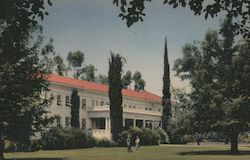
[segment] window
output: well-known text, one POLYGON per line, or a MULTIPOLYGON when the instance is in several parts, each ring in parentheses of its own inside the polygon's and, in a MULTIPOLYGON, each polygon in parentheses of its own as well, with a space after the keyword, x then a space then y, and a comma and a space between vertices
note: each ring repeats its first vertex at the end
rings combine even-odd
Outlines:
POLYGON ((151 128, 152 130, 152 125, 153 121, 149 120, 146 120, 145 123, 145 127, 147 128, 151 128))
POLYGON ((124 104, 123 107, 126 108, 127 108, 127 104, 124 104))
POLYGON ((70 117, 66 117, 65 120, 65 127, 70 127, 70 117))
POLYGON ((137 106, 133 105, 133 109, 136 109, 136 107, 137 106))
POLYGON ((99 106, 99 101, 96 101, 96 106, 99 106))
POLYGON ((86 99, 82 99, 82 101, 81 105, 82 109, 86 109, 86 99))
POLYGON ((53 93, 51 93, 50 98, 52 103, 54 103, 55 95, 54 97, 53 93))
POLYGON ((100 104, 100 106, 104 106, 104 101, 101 101, 100 104))
POLYGON ((91 118, 92 124, 92 128, 95 129, 105 129, 105 118, 91 118))
POLYGON ((161 127, 161 121, 154 121, 154 127, 155 129, 161 127))
POLYGON ((132 107, 130 104, 129 106, 130 110, 132 107))
POLYGON ((95 101, 93 99, 92 101, 92 107, 96 106, 95 105, 95 101))
POLYGON ((55 116, 56 124, 57 126, 61 126, 61 117, 59 116, 55 116))
POLYGON ((106 105, 109 105, 109 102, 106 102, 106 105))
POLYGON ((86 119, 82 119, 82 129, 86 129, 86 119))
POLYGON ((62 105, 61 95, 57 95, 57 105, 60 106, 62 105))
POLYGON ((65 105, 69 107, 71 106, 70 102, 70 98, 71 97, 67 96, 65 98, 65 105))

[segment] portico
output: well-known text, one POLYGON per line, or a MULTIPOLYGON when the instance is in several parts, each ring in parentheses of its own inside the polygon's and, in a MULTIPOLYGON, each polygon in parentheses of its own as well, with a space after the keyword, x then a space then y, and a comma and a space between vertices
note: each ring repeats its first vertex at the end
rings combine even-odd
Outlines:
MULTIPOLYGON (((158 113, 154 111, 143 111, 132 109, 123 109, 123 127, 127 129, 130 127, 136 126, 140 128, 149 128, 154 130, 155 129, 161 126, 161 113, 158 113)), ((91 122, 91 126, 89 126, 89 130, 94 134, 92 135, 98 138, 106 138, 110 139, 111 137, 111 127, 109 113, 109 105, 104 105, 106 106, 98 106, 90 108, 89 108, 88 112, 88 116, 91 122)))

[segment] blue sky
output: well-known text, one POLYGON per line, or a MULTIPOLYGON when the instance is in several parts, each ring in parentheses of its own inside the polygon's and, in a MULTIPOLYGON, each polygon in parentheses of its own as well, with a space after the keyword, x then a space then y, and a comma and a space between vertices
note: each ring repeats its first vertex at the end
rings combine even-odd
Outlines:
MULTIPOLYGON (((194 16, 193 12, 186 8, 171 9, 173 7, 166 5, 162 5, 162 0, 155 0, 147 4, 145 12, 146 16, 143 22, 139 22, 128 28, 125 23, 118 16, 119 12, 119 8, 112 4, 112 0, 52 0, 53 6, 47 8, 49 14, 43 22, 45 42, 50 38, 54 39, 55 52, 65 58, 68 52, 79 50, 83 51, 85 55, 85 64, 94 64, 98 69, 97 74, 107 74, 108 70, 108 60, 111 51, 119 54, 126 58, 127 62, 124 66, 124 71, 130 70, 134 72, 138 70, 142 73, 143 78, 146 82, 146 89, 161 96, 162 84, 163 65, 164 43, 165 36, 167 37, 170 66, 172 68, 174 60, 181 57, 182 46, 186 43, 190 43, 196 40, 202 40, 207 29, 219 29, 220 17, 212 19, 205 20, 203 16, 194 16)), ((171 82, 173 87, 187 87, 188 84, 182 82, 176 77, 174 77, 174 72, 171 72, 171 82)))

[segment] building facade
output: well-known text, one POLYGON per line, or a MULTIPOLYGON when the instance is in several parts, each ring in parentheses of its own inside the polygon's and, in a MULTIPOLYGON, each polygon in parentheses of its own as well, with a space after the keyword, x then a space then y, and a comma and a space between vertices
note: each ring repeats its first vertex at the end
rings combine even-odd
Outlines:
MULTIPOLYGON (((42 96, 47 99, 53 97, 52 103, 49 108, 50 115, 55 116, 55 125, 66 127, 70 127, 71 113, 71 107, 70 100, 73 88, 78 90, 78 95, 80 98, 80 109, 79 114, 80 128, 89 130, 95 138, 106 138, 111 139, 112 137, 111 133, 110 114, 109 100, 108 91, 108 85, 99 84, 94 82, 90 82, 52 74, 46 77, 50 84, 50 90, 43 93, 42 96)), ((161 103, 161 97, 146 91, 137 91, 126 89, 122 89, 123 101, 123 126, 127 128, 131 126, 146 127, 154 129, 160 127, 161 123, 162 108, 161 103)))

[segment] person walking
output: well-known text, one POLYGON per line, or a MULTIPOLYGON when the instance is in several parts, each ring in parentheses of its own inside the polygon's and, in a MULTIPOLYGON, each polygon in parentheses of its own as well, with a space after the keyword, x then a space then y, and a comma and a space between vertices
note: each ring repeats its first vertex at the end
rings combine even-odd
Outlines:
POLYGON ((137 134, 135 142, 137 152, 139 152, 139 148, 140 140, 139 136, 137 134))
POLYGON ((128 152, 132 152, 131 147, 130 140, 130 136, 128 136, 126 142, 127 142, 128 152))

